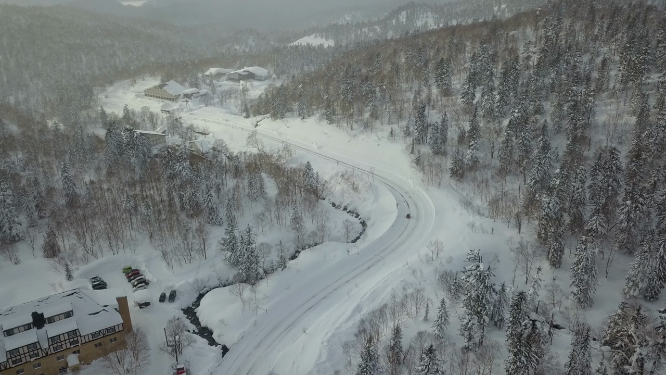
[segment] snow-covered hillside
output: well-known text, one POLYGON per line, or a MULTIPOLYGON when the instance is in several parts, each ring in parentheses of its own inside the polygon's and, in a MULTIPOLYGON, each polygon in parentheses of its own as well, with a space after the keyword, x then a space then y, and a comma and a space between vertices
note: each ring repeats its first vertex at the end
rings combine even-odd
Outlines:
POLYGON ((334 41, 323 38, 315 34, 311 34, 313 35, 306 36, 299 39, 290 44, 293 45, 304 45, 323 46, 325 47, 334 46, 334 41))

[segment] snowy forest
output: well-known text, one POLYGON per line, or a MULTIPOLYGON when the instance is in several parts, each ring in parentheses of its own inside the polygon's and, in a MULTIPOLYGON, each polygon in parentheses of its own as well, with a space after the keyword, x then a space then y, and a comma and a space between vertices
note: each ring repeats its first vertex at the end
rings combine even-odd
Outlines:
POLYGON ((188 141, 208 132, 176 116, 124 108, 122 115, 108 112, 99 105, 100 93, 118 80, 156 76, 212 91, 220 103, 235 94, 220 92, 201 74, 213 64, 239 68, 250 64, 267 66, 279 80, 255 99, 243 98, 243 117, 281 121, 314 119, 350 134, 376 134, 379 141, 400 145, 424 184, 433 189, 453 189, 465 196, 464 209, 509 229, 520 235, 506 258, 484 256, 489 249, 469 249, 462 268, 454 269, 444 255, 444 238, 428 242, 419 276, 407 281, 378 308, 363 313, 351 339, 339 342, 345 357, 335 373, 363 375, 400 374, 654 375, 666 373, 666 81, 666 9, 646 1, 557 0, 529 10, 526 2, 511 2, 499 18, 484 1, 451 8, 409 4, 380 19, 349 24, 337 23, 278 36, 315 35, 334 41, 336 46, 278 45, 268 38, 254 45, 244 37, 263 38, 251 30, 218 40, 212 30, 183 33, 159 22, 138 27, 130 21, 61 9, 50 15, 36 9, 0 5, 0 115, 0 252, 6 268, 23 262, 16 245, 25 240, 35 258, 44 257, 70 281, 74 269, 106 256, 133 252, 146 239, 168 268, 186 265, 219 252, 236 273, 219 284, 255 283, 284 268, 304 250, 332 239, 349 244, 366 226, 350 216, 339 227, 333 224, 328 182, 308 162, 294 165, 289 144, 270 150, 262 147, 256 131, 246 139, 258 152, 233 152, 222 139, 216 139, 202 157, 193 153, 188 141), (25 32, 24 19, 43 19, 48 29, 61 30, 64 22, 78 25, 58 41, 25 32), (164 128, 170 138, 179 140, 156 152, 136 131, 164 128), (612 311, 593 310, 611 292, 624 300, 612 311), (287 241, 260 241, 264 229, 286 233, 287 241), (424 278, 438 287, 436 300, 418 280, 424 278), (601 279, 617 281, 618 290, 599 290, 601 279), (405 24, 391 30, 390 20, 407 13, 405 24), (225 232, 215 247, 209 245, 213 229, 225 232), (565 348, 553 344, 560 336, 571 340, 565 348), (440 18, 423 23, 424 9, 440 18), (20 44, 35 42, 34 48, 24 49, 20 44), (589 321, 587 313, 604 314, 589 321), (404 326, 407 319, 422 323, 404 326))

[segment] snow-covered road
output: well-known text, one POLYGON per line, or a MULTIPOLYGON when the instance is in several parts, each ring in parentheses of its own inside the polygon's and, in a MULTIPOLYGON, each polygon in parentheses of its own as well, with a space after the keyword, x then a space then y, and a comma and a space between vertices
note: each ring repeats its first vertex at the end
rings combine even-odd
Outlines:
MULTIPOLYGON (((399 275, 418 249, 423 247, 435 221, 435 208, 427 194, 404 177, 396 174, 390 157, 360 150, 350 151, 348 144, 315 144, 297 135, 287 136, 276 131, 253 127, 249 121, 237 116, 221 115, 217 112, 202 109, 184 114, 189 121, 216 129, 214 135, 223 136, 225 132, 217 129, 231 128, 248 133, 256 130, 259 136, 272 142, 288 144, 294 149, 370 175, 379 183, 386 185, 398 204, 398 213, 390 228, 370 242, 360 245, 360 250, 321 269, 311 270, 305 268, 301 270, 297 283, 271 297, 272 303, 266 306, 266 312, 257 317, 256 322, 231 347, 221 364, 209 367, 205 372, 223 375, 240 374, 288 374, 292 375, 318 373, 330 375, 332 366, 340 366, 340 363, 327 363, 326 352, 333 333, 350 320, 357 320, 361 311, 360 306, 375 296, 384 294, 401 283, 399 275), (408 212, 412 219, 405 219, 408 212)), ((130 98, 118 99, 118 92, 104 101, 120 107, 125 104, 138 110, 142 106, 130 98)), ((120 92, 123 88, 119 86, 111 90, 120 92)))
POLYGON ((353 160, 328 149, 314 149, 312 145, 262 130, 218 120, 194 113, 188 118, 249 131, 256 130, 263 138, 290 144, 292 148, 354 168, 364 173, 372 174, 375 179, 386 185, 394 196, 399 205, 398 214, 388 231, 375 240, 365 245, 360 252, 335 263, 323 271, 312 275, 305 269, 298 285, 294 285, 258 318, 255 326, 233 345, 215 374, 297 374, 313 371, 306 363, 314 363, 315 358, 305 358, 316 354, 310 349, 319 346, 329 333, 349 315, 364 298, 378 288, 388 288, 393 275, 404 265, 403 258, 407 260, 426 238, 432 227, 435 216, 434 206, 424 191, 413 187, 409 182, 363 160, 353 160), (305 337, 311 348, 299 348, 304 356, 291 356, 293 363, 279 361, 280 355, 305 337), (352 297, 348 294, 349 284, 355 287, 352 297), (409 212, 412 219, 405 218, 409 212))

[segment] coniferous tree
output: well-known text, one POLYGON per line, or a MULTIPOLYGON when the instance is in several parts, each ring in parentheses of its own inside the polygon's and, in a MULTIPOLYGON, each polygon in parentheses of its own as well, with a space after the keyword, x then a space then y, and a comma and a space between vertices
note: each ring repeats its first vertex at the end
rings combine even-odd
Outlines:
POLYGON ((69 166, 66 162, 63 162, 61 170, 61 175, 62 189, 65 200, 65 204, 69 207, 75 206, 78 202, 78 195, 76 183, 75 183, 70 171, 69 166))
POLYGON ((468 149, 466 157, 467 166, 471 169, 473 169, 477 167, 479 163, 479 150, 480 132, 480 128, 479 121, 477 117, 477 108, 475 105, 473 114, 470 123, 466 138, 468 142, 468 149))
POLYGON ((431 135, 429 139, 430 147, 431 151, 436 155, 441 155, 445 154, 447 141, 448 141, 448 123, 447 118, 445 113, 440 122, 434 124, 431 128, 431 135))
POLYGON ((585 186, 587 178, 587 174, 584 166, 580 166, 576 171, 569 185, 567 208, 569 219, 569 229, 572 234, 580 233, 584 229, 585 213, 584 211, 587 204, 587 200, 585 186))
POLYGON ((459 149, 458 149, 454 155, 452 159, 451 165, 449 169, 450 173, 450 177, 460 182, 464 176, 465 172, 464 161, 459 149))
POLYGON ((422 353, 419 365, 415 368, 416 374, 427 375, 444 375, 443 371, 440 367, 438 362, 436 350, 432 344, 422 353))
POLYGON ((539 199, 540 195, 547 191, 551 182, 552 163, 551 152, 551 148, 549 140, 548 128, 545 122, 542 127, 537 149, 535 153, 528 183, 528 200, 534 201, 539 199))
POLYGON ((292 209, 292 212, 290 220, 291 229, 293 230, 296 235, 296 243, 297 249, 301 249, 304 245, 305 228, 303 216, 295 204, 292 209))
POLYGON ((491 312, 491 320, 495 326, 499 329, 503 329, 505 325, 505 320, 506 310, 508 306, 509 301, 507 296, 505 283, 502 283, 497 293, 494 301, 491 312))
POLYGON ((446 304, 446 300, 443 296, 439 305, 437 316, 435 320, 433 325, 435 336, 442 340, 443 340, 445 336, 445 332, 450 322, 450 318, 446 304))
POLYGON ((58 257, 60 255, 61 251, 60 245, 59 245, 55 228, 51 225, 49 225, 46 233, 45 234, 43 243, 42 248, 43 256, 50 259, 58 257))
POLYGON ((435 81, 437 88, 442 96, 448 96, 452 90, 452 86, 451 71, 452 71, 451 60, 449 59, 440 58, 436 66, 435 77, 435 81))
POLYGON ((241 254, 239 240, 237 234, 237 230, 238 230, 235 217, 232 215, 228 221, 225 230, 225 236, 221 240, 219 244, 219 248, 224 254, 225 258, 230 265, 234 266, 238 266, 241 261, 241 254))
POLYGON ((20 241, 21 237, 21 225, 19 218, 15 196, 8 183, 2 182, 0 185, 0 244, 10 244, 20 241))
POLYGON ((417 108, 414 121, 415 141, 420 144, 426 144, 428 141, 428 128, 429 126, 426 113, 426 105, 421 103, 417 108))
POLYGON ((528 319, 529 313, 527 309, 527 296, 525 292, 521 291, 512 297, 509 313, 509 319, 507 323, 507 344, 508 356, 505 362, 505 370, 507 374, 528 374, 530 360, 528 357, 529 348, 525 339, 525 325, 528 319))
POLYGON ((478 250, 471 250, 467 257, 467 261, 474 263, 464 269, 462 280, 465 292, 462 303, 465 313, 461 322, 460 333, 464 340, 464 344, 465 348, 471 350, 482 346, 485 334, 485 329, 486 325, 489 320, 492 306, 494 286, 491 280, 493 275, 489 267, 484 270, 481 260, 480 255, 478 250))
POLYGON ((565 365, 565 375, 592 375, 591 360, 590 333, 590 327, 584 324, 576 327, 573 331, 570 354, 565 365))
POLYGON ((593 295, 596 291, 598 272, 596 261, 596 254, 594 241, 589 235, 583 235, 580 240, 575 253, 575 258, 571 270, 571 292, 578 305, 584 308, 592 306, 593 302, 593 295))
POLYGON ((393 328, 392 333, 389 344, 387 355, 387 362, 389 367, 388 369, 389 375, 399 375, 402 363, 404 354, 402 344, 402 331, 401 327, 399 323, 395 323, 393 328))
POLYGON ((376 345, 374 337, 372 335, 368 335, 363 349, 361 353, 361 360, 358 366, 357 370, 356 375, 377 375, 381 374, 381 366, 379 361, 379 357, 377 353, 376 345))
POLYGON ((239 242, 240 252, 240 260, 238 274, 239 281, 251 284, 258 282, 260 276, 259 271, 259 256, 256 247, 256 238, 251 226, 249 224, 246 229, 241 233, 239 242))

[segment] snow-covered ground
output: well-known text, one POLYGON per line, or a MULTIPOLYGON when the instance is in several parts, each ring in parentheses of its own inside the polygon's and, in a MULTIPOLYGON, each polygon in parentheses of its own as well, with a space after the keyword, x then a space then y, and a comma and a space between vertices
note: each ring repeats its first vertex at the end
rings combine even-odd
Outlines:
MULTIPOLYGON (((435 273, 440 268, 460 270, 469 249, 481 249, 482 256, 494 265, 497 281, 510 283, 515 272, 510 258, 509 244, 519 239, 515 230, 478 215, 474 201, 449 183, 439 188, 423 186, 410 161, 404 143, 390 141, 386 129, 355 133, 320 123, 315 119, 262 120, 255 129, 258 119, 243 119, 230 108, 191 106, 182 109, 182 120, 211 131, 210 137, 223 138, 233 151, 254 151, 246 142, 249 132, 256 130, 267 149, 277 148, 289 143, 295 153, 292 163, 309 161, 333 186, 330 199, 354 209, 367 221, 368 229, 362 241, 354 245, 343 244, 334 239, 304 252, 283 271, 278 271, 254 287, 231 287, 214 290, 202 300, 198 315, 203 324, 211 328, 216 339, 232 348, 226 358, 220 362, 220 352, 201 339, 185 353, 193 374, 266 374, 269 370, 276 374, 331 374, 343 368, 345 360, 342 343, 352 338, 360 318, 385 303, 393 293, 409 284, 422 286, 433 301, 442 297, 435 273), (434 238, 444 241, 444 252, 434 261, 427 261, 425 245, 434 238), (360 192, 352 194, 347 185, 350 178, 360 185, 360 192), (404 219, 409 211, 413 219, 404 219)), ((218 277, 232 272, 215 250, 207 259, 169 269, 145 241, 136 252, 104 257, 76 270, 74 282, 64 282, 64 276, 38 255, 33 260, 28 244, 21 242, 21 264, 15 266, 3 263, 0 267, 3 279, 22 285, 20 293, 12 285, 0 284, 0 301, 5 305, 16 304, 64 289, 87 286, 87 278, 98 274, 113 288, 123 288, 131 299, 132 291, 120 272, 126 264, 139 268, 151 282, 149 289, 155 299, 148 309, 131 308, 133 323, 148 332, 152 349, 149 375, 167 373, 171 358, 157 349, 163 338, 162 329, 166 321, 194 301, 200 291, 218 284, 218 277), (156 302, 161 291, 178 290, 178 297, 173 304, 156 302), (41 281, 35 282, 32 275, 39 273, 41 281)), ((124 104, 137 111, 145 106, 158 113, 163 102, 143 96, 142 91, 157 81, 145 80, 131 87, 129 82, 120 82, 108 90, 101 101, 107 111, 121 113, 124 104)), ((596 327, 619 304, 622 280, 601 279, 595 307, 586 313, 591 324, 596 327)), ((419 317, 404 321, 405 344, 419 331, 431 325, 419 317)), ((553 348, 562 356, 568 345, 568 336, 555 337, 553 348)), ((449 329, 448 340, 460 344, 455 322, 449 329)), ((489 338, 503 343, 504 332, 490 329, 489 338)), ((100 364, 95 364, 82 370, 83 375, 100 373, 100 364)), ((215 244, 222 234, 219 230, 211 235, 211 245, 215 244)), ((558 274, 546 271, 543 277, 545 283, 558 274)), ((556 280, 567 291, 567 278, 556 280)), ((624 266, 617 260, 611 274, 624 266)), ((569 267, 570 259, 565 257, 563 268, 569 267)), ((452 315, 461 311, 454 305, 452 315)))
MULTIPOLYGON (((394 290, 401 288, 404 280, 435 280, 434 274, 427 275, 422 271, 435 269, 423 262, 426 242, 437 237, 445 242, 445 252, 439 260, 447 259, 451 269, 460 269, 469 248, 481 248, 485 257, 504 256, 508 253, 507 239, 514 232, 463 209, 460 203, 465 198, 452 189, 434 190, 422 186, 418 175, 413 169, 403 144, 390 142, 384 132, 351 134, 344 130, 323 124, 314 119, 275 121, 265 118, 257 129, 267 147, 278 147, 281 141, 289 141, 318 171, 330 168, 350 169, 349 164, 372 173, 364 177, 371 180, 374 172, 375 178, 371 199, 354 204, 364 217, 369 217, 368 237, 362 244, 352 246, 328 243, 304 253, 284 271, 276 273, 255 288, 243 290, 243 303, 239 295, 239 288, 218 289, 203 298, 198 314, 203 323, 214 330, 216 338, 228 344, 236 342, 216 373, 265 373, 270 370, 278 374, 330 374, 340 369, 344 359, 341 343, 353 336, 356 325, 363 315, 384 303, 394 290), (400 193, 405 193, 416 218, 411 220, 404 219, 406 204, 399 205, 397 216, 395 204, 400 193), (385 181, 397 189, 386 188, 385 181)), ((255 130, 256 119, 244 119, 219 107, 205 107, 183 113, 183 120, 211 130, 213 136, 224 139, 232 148, 243 149, 249 131, 255 130)), ((136 110, 145 105, 157 108, 160 103, 140 96, 128 95, 126 89, 111 90, 103 105, 107 110, 119 111, 125 103, 136 110)), ((416 318, 407 328, 412 335, 423 326, 416 318)), ((502 274, 511 274, 510 262, 503 262, 502 274)), ((217 369, 218 364, 213 361, 210 366, 217 369)))
POLYGON ((303 37, 290 44, 293 45, 308 45, 318 46, 320 45, 325 47, 334 46, 334 41, 323 38, 315 34, 303 37))

